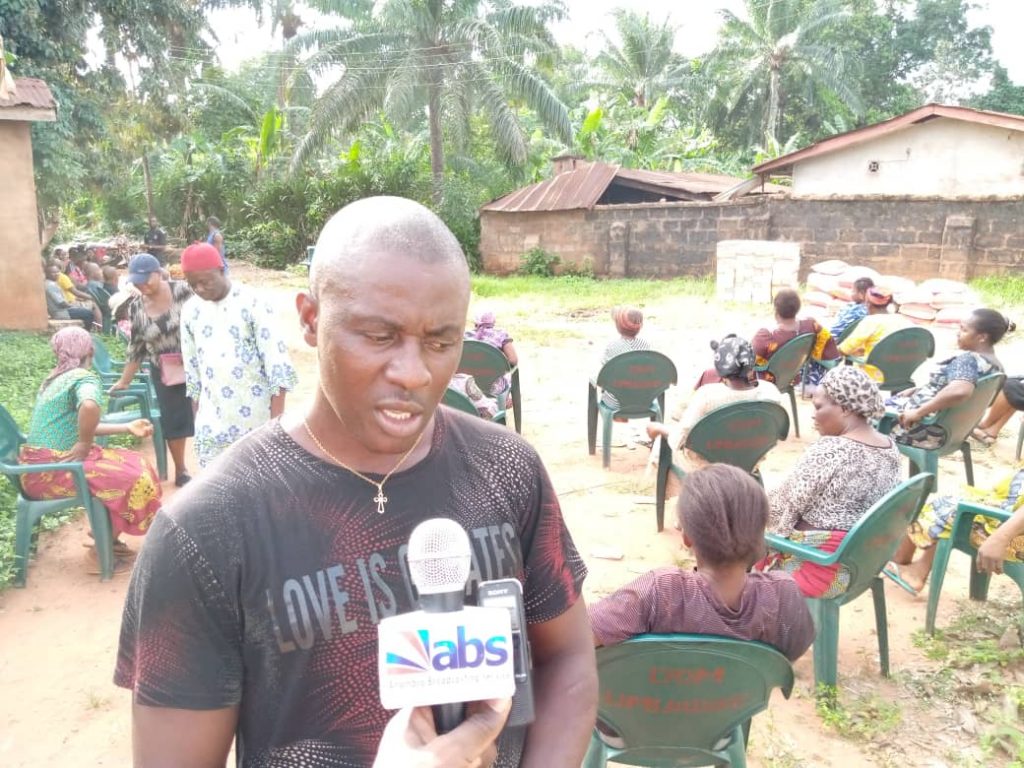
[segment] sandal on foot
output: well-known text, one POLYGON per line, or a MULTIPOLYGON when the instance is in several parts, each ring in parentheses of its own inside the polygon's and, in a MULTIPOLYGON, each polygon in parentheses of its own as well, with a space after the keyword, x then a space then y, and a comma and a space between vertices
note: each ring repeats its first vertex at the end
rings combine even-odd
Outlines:
POLYGON ((192 480, 191 476, 187 473, 183 473, 176 476, 175 481, 175 486, 180 488, 184 486, 192 480))
POLYGON ((903 579, 899 573, 899 565, 890 560, 882 570, 881 573, 893 581, 897 585, 913 596, 918 596, 920 592, 903 579))
MULTIPOLYGON (((113 553, 117 556, 134 557, 136 554, 134 550, 130 549, 126 543, 121 541, 117 541, 113 543, 113 553)), ((82 542, 82 546, 89 549, 95 550, 95 542, 82 542)))
POLYGON ((987 446, 991 446, 996 442, 997 438, 992 436, 980 428, 976 428, 972 430, 971 437, 983 444, 987 446))

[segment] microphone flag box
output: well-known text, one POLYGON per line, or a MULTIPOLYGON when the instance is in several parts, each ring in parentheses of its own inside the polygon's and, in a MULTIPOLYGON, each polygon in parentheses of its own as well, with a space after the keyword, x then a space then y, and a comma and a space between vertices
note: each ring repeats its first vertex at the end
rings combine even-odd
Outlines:
POLYGON ((381 705, 387 709, 464 702, 495 698, 510 698, 515 690, 513 647, 510 616, 507 609, 466 606, 463 610, 439 613, 416 611, 383 619, 378 626, 378 661, 381 705))

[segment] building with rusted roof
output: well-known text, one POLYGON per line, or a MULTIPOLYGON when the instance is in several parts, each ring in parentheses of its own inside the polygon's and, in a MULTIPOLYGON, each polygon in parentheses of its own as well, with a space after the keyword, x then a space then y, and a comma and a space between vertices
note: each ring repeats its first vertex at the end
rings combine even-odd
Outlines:
POLYGON ((1024 117, 957 106, 929 104, 895 118, 824 139, 802 149, 756 166, 752 171, 759 180, 782 176, 791 176, 793 197, 910 195, 946 198, 1018 197, 1024 194, 1024 117))
POLYGON ((34 179, 30 126, 33 121, 55 121, 57 105, 45 82, 34 78, 22 78, 4 81, 4 96, 0 96, 0 175, 4 188, 3 202, 0 206, 0 329, 46 329, 48 320, 40 258, 40 235, 34 179))
MULTIPOLYGON (((550 179, 516 190, 481 207, 481 256, 486 270, 505 274, 519 268, 522 255, 533 248, 542 248, 558 255, 564 265, 604 275, 651 274, 666 276, 681 274, 701 274, 714 247, 711 227, 688 227, 683 231, 675 224, 676 237, 662 237, 661 227, 649 222, 674 206, 695 206, 689 215, 700 217, 700 208, 746 184, 745 180, 723 175, 631 169, 565 155, 553 160, 553 173, 550 179), (636 219, 647 216, 643 224, 636 219), (634 268, 630 269, 630 250, 634 268)), ((748 195, 783 192, 785 188, 758 181, 743 191, 748 195)))

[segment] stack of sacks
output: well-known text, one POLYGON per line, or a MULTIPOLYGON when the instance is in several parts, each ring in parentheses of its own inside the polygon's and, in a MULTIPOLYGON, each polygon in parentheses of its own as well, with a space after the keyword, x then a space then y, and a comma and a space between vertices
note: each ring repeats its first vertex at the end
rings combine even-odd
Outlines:
POLYGON ((932 292, 931 306, 937 310, 935 320, 936 324, 953 325, 958 325, 969 316, 980 304, 978 296, 964 283, 947 279, 935 278, 923 282, 919 287, 923 290, 928 290, 932 292))
POLYGON ((846 262, 839 260, 828 260, 814 265, 808 275, 807 282, 808 291, 803 296, 803 302, 810 307, 820 308, 828 312, 837 311, 843 302, 835 297, 835 293, 842 293, 840 282, 841 277, 850 267, 846 262))

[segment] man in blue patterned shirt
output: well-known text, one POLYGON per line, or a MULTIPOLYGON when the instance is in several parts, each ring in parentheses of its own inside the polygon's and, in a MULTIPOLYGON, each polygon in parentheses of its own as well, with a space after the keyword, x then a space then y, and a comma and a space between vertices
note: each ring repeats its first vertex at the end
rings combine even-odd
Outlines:
POLYGON ((200 466, 206 466, 227 447, 249 432, 283 413, 286 393, 294 388, 297 378, 271 306, 248 287, 229 280, 216 248, 204 242, 187 247, 180 262, 186 279, 195 294, 182 309, 181 343, 187 390, 196 410, 194 446, 200 466))

